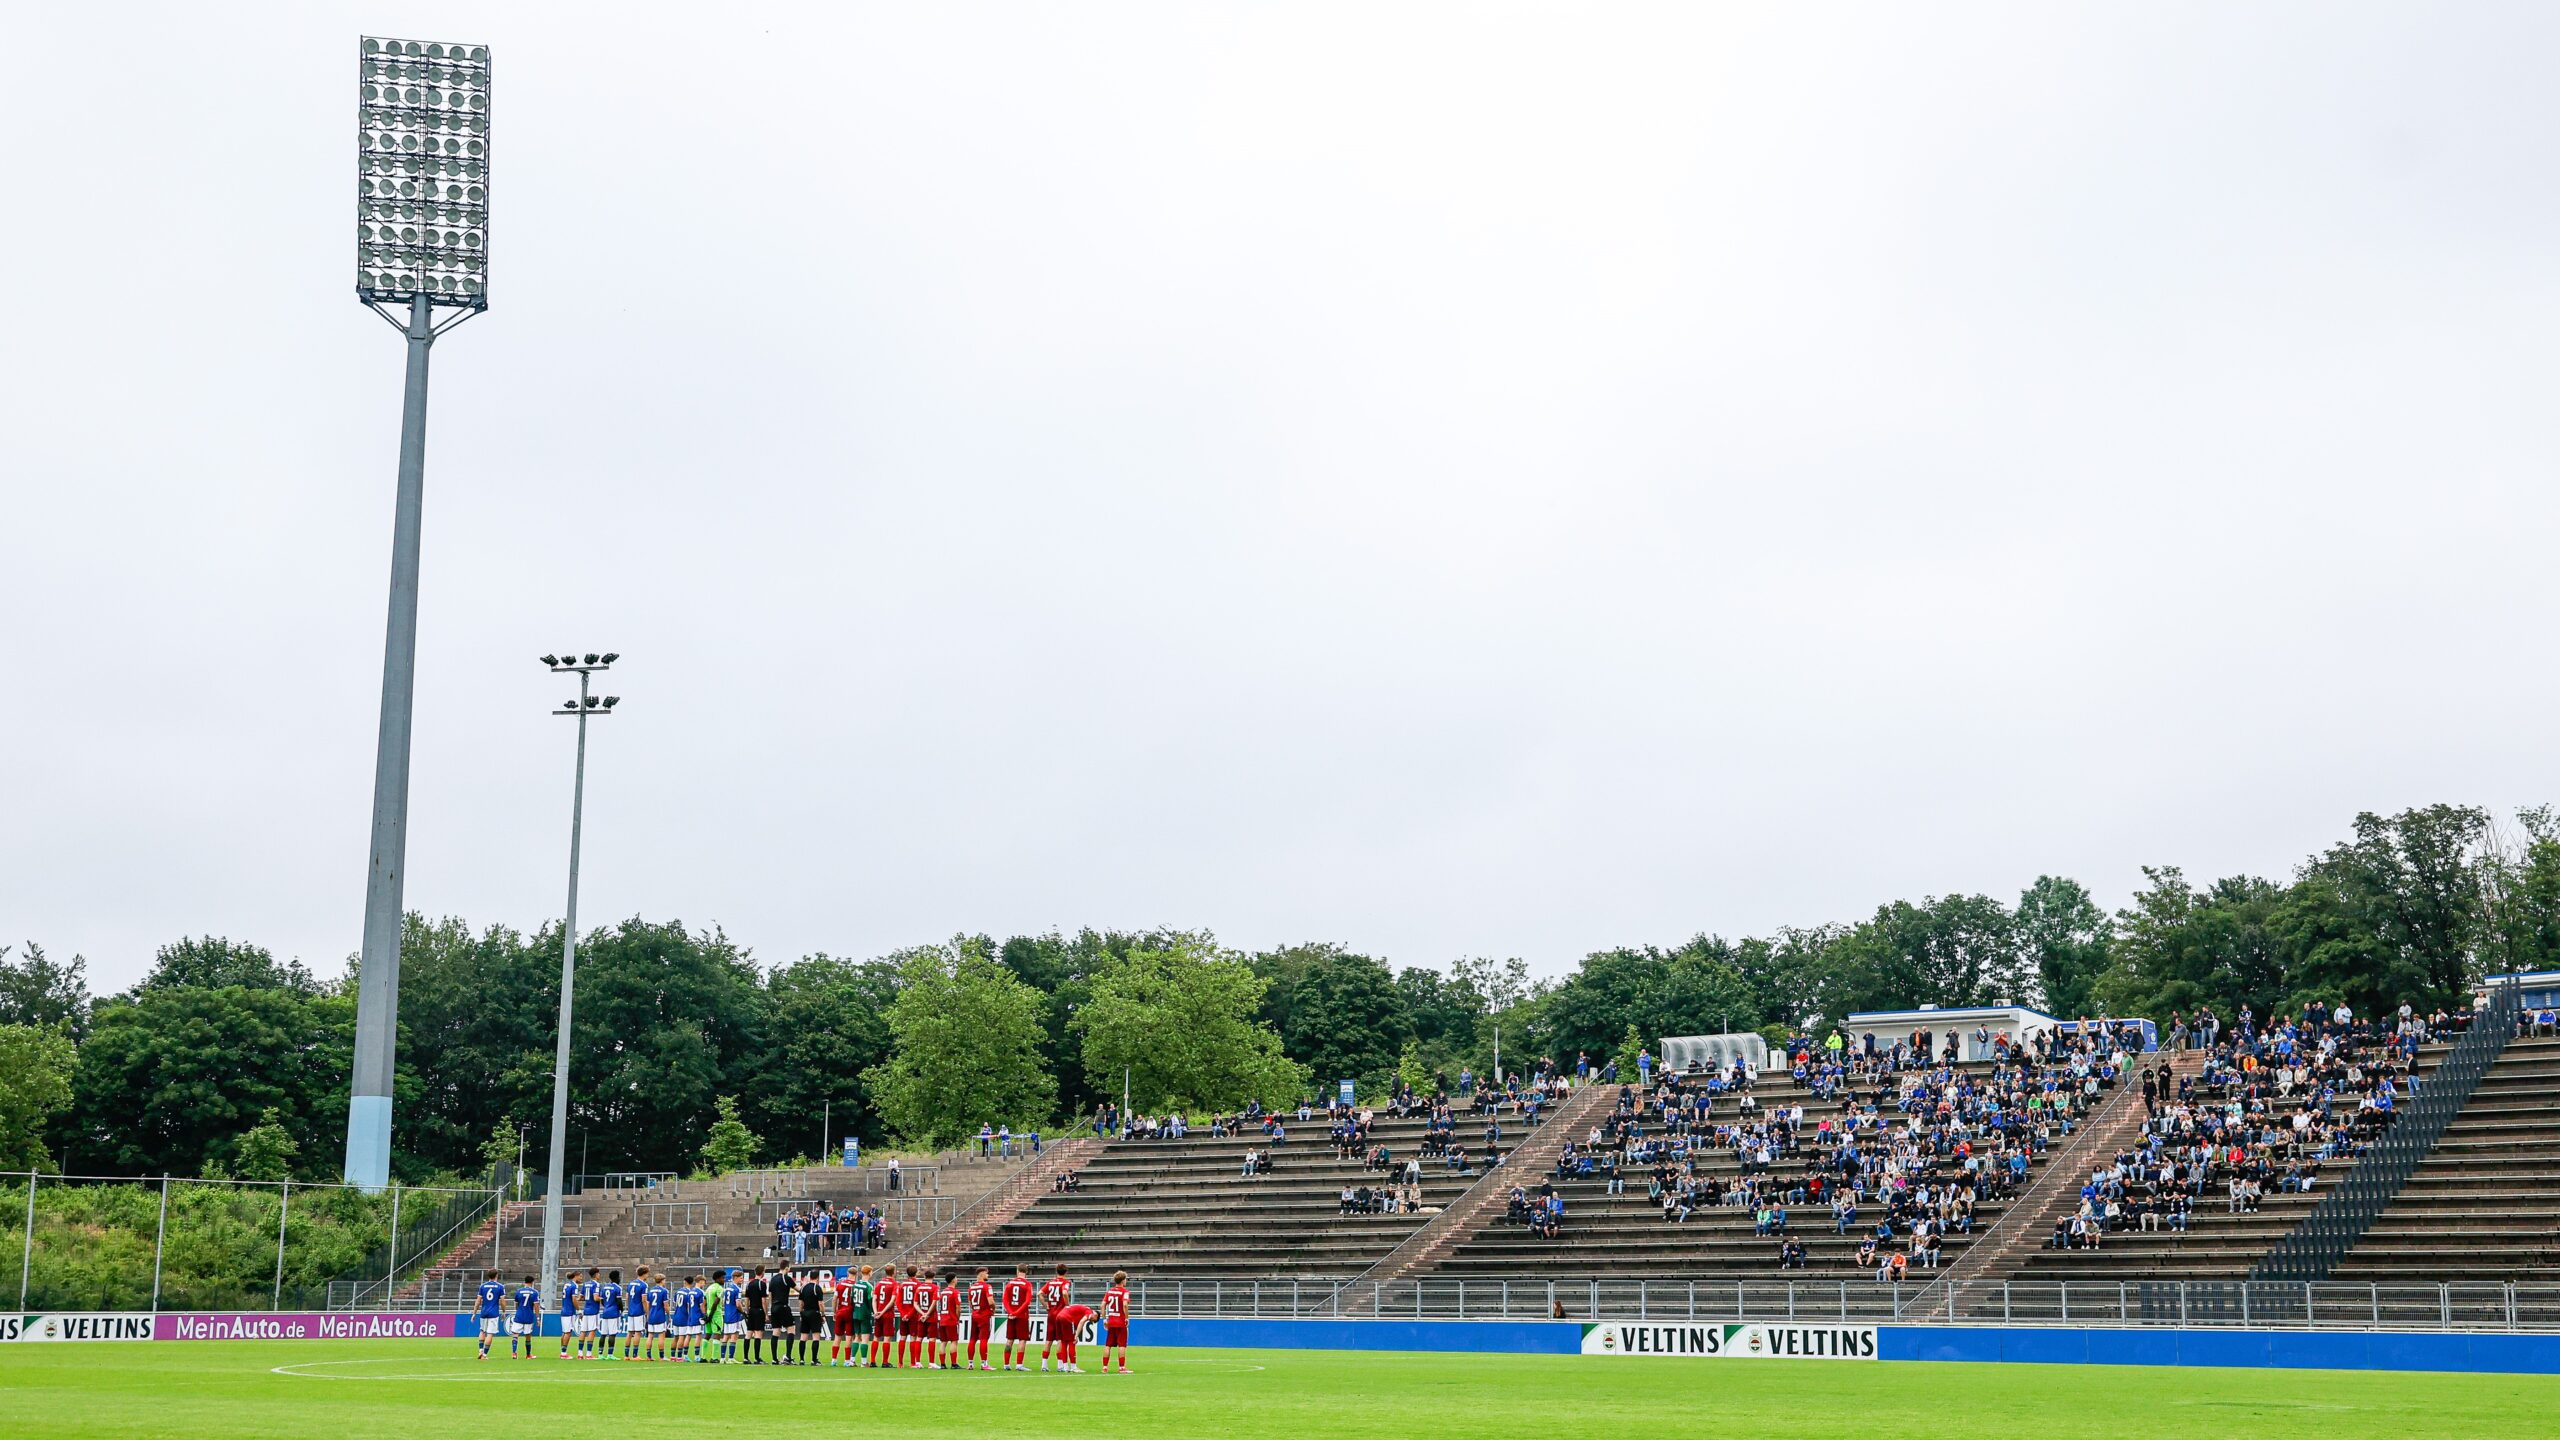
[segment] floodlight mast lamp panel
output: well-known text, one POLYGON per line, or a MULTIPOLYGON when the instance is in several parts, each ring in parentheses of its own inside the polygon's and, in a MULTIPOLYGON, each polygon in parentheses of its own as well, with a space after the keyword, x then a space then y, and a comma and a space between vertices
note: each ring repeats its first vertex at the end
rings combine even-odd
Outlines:
POLYGON ((487 46, 363 37, 360 42, 357 148, 358 198, 356 291, 363 302, 406 306, 422 292, 433 306, 486 309, 489 235, 491 64, 487 46))

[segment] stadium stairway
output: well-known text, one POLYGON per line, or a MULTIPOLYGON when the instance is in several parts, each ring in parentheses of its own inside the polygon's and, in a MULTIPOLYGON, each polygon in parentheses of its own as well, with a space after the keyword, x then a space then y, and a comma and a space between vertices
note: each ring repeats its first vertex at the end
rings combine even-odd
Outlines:
POLYGON ((1221 1138, 1198 1132, 1181 1140, 1123 1139, 1109 1142, 1080 1169, 1077 1190, 1044 1193, 958 1254, 960 1268, 986 1267, 1003 1276, 1019 1264, 1041 1276, 1065 1262, 1080 1276, 1126 1268, 1143 1284, 1277 1281, 1334 1286, 1366 1271, 1478 1181, 1474 1172, 1451 1173, 1439 1159, 1420 1157, 1426 1120, 1377 1115, 1369 1144, 1386 1146, 1397 1169, 1407 1158, 1423 1158, 1422 1213, 1343 1213, 1339 1201, 1343 1188, 1393 1184, 1394 1173, 1367 1169, 1362 1159, 1337 1157, 1322 1119, 1295 1123, 1269 1174, 1248 1177, 1240 1173, 1247 1150, 1273 1150, 1258 1132, 1221 1138))
MULTIPOLYGON (((2314 1168, 2320 1183, 2312 1192, 2267 1191, 2254 1213, 2232 1213, 2226 1195, 2211 1192, 2196 1201, 2185 1233, 2168 1229, 2123 1231, 2105 1237, 2102 1248, 2074 1250, 2027 1249, 2001 1278, 2020 1283, 2009 1299, 2013 1318, 2057 1318, 2061 1302, 2054 1297, 2053 1282, 2087 1285, 2094 1294, 2141 1282, 2237 1283, 2317 1206, 2322 1195, 2352 1169, 2353 1161, 2339 1160, 2314 1168), (2028 1300, 2030 1290, 2041 1298, 2028 1300)), ((2450 1047, 2441 1043, 2423 1046, 2415 1060, 2421 1079, 2450 1047)), ((2020 1235, 2032 1247, 2042 1247, 2045 1236, 2020 1235)))
POLYGON ((470 1297, 488 1276, 494 1242, 511 1208, 503 1204, 494 1207, 488 1217, 396 1289, 392 1308, 424 1307, 470 1297))
MULTIPOLYGON (((836 1205, 879 1206, 888 1225, 889 1255, 919 1243, 1040 1162, 971 1162, 904 1166, 906 1185, 894 1192, 885 1188, 885 1167, 814 1166, 796 1169, 742 1171, 702 1181, 671 1181, 644 1188, 592 1190, 563 1198, 563 1267, 596 1267, 634 1273, 639 1266, 685 1269, 745 1265, 765 1259, 772 1246, 776 1215, 824 1200, 836 1205)), ((511 1275, 538 1269, 544 1208, 537 1202, 508 1202, 492 1229, 440 1262, 444 1278, 481 1278, 475 1273, 496 1270, 511 1275)), ((812 1259, 838 1263, 882 1255, 842 1250, 812 1253, 812 1259)))
MULTIPOLYGON (((1807 1246, 1809 1266, 1790 1270, 1778 1265, 1776 1238, 1755 1235, 1753 1211, 1732 1205, 1700 1209, 1684 1224, 1668 1223, 1646 1195, 1644 1172, 1629 1173, 1623 1195, 1610 1196, 1601 1177, 1559 1177, 1506 1166, 1502 1193, 1517 1184, 1533 1191, 1550 1179, 1567 1202, 1561 1236, 1548 1241, 1508 1222, 1506 1211, 1489 1210, 1481 1223, 1447 1249, 1431 1268, 1411 1278, 1440 1281, 1585 1282, 1735 1280, 1846 1282, 1873 1276, 1854 1259, 1861 1233, 1838 1234, 1828 1207, 1797 1207, 1787 1236, 1807 1246)), ((1764 1072, 1754 1092, 1763 1110, 1800 1105, 1807 1128, 1843 1114, 1843 1099, 1818 1096, 1781 1071, 1764 1072)), ((2009 1201, 1978 1203, 1974 1234, 1946 1234, 1941 1248, 1948 1263, 1957 1262, 1971 1243, 1995 1228, 2009 1201)), ((1731 1151, 1711 1151, 1697 1168, 1734 1182, 1743 1175, 1739 1160, 1731 1151)), ((1859 1231, 1873 1224, 1877 1211, 1873 1205, 1860 1207, 1859 1231)), ((1970 1062, 1957 1068, 1978 1075, 1990 1073, 1991 1062, 1970 1062)), ((2031 1160, 2030 1184, 2048 1156, 2031 1160)))
POLYGON ((1419 1275, 1439 1264, 1461 1241, 1483 1226, 1505 1203, 1513 1174, 1541 1174, 1551 1169, 1568 1140, 1585 1135, 1614 1109, 1620 1086, 1591 1083, 1571 1092, 1557 1114, 1439 1213, 1345 1287, 1341 1314, 1364 1314, 1375 1304, 1384 1286, 1419 1275))
POLYGON ((1080 1169, 1104 1149, 1104 1142, 1095 1137, 1082 1137, 1050 1143, 1039 1157, 1023 1165, 1011 1176, 955 1215, 951 1221, 889 1252, 888 1263, 938 1270, 953 1262, 1050 1192, 1058 1176, 1080 1169))
MULTIPOLYGON (((2084 1177, 2133 1145, 2147 1119, 2136 1074, 2114 1088, 2074 1134, 2033 1169, 2028 1186, 1941 1276, 1904 1301, 1904 1313, 1929 1314, 1949 1303, 1946 1297, 2008 1281, 2042 1247, 2053 1226, 2077 1211, 2084 1177)), ((2202 1051, 2144 1055, 2136 1071, 2166 1062, 2171 1071, 2171 1089, 2178 1078, 2192 1077, 2202 1070, 2202 1051)))

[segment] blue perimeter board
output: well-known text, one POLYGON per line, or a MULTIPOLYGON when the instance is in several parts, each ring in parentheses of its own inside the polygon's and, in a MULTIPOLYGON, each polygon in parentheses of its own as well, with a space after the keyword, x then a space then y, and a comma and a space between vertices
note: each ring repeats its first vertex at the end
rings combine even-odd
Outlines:
POLYGON ((1457 1321, 1320 1319, 1274 1320, 1143 1317, 1131 1319, 1131 1345, 1179 1348, 1293 1349, 1577 1354, 1580 1350, 1584 1326, 1574 1322, 1534 1321, 1457 1321))
POLYGON ((1899 1360, 2514 1373, 2560 1374, 2560 1334, 2377 1332, 2286 1330, 2094 1329, 1885 1326, 1879 1331, 1879 1358, 1899 1360))
MULTIPOLYGON (((1879 1325, 1877 1358, 1890 1361, 2090 1364, 2560 1374, 2560 1334, 1992 1327, 1936 1327, 1879 1325)), ((1282 1320, 1140 1317, 1131 1322, 1132 1343, 1141 1347, 1578 1354, 1584 1330, 1583 1322, 1308 1319, 1282 1320)), ((463 1339, 477 1337, 475 1316, 458 1316, 463 1339)), ((545 1313, 542 1334, 557 1338, 558 1316, 545 1313)))

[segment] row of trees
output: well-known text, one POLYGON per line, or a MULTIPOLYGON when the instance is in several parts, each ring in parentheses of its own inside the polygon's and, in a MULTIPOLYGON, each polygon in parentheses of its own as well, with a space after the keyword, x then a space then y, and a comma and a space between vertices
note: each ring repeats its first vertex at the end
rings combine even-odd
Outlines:
MULTIPOLYGON (((2560 966, 2560 828, 2550 810, 2525 810, 2510 827, 2466 806, 2358 816, 2351 838, 2305 861, 2287 882, 2239 875, 2200 886, 2163 867, 2114 915, 2071 879, 2041 877, 2012 903, 1978 893, 1889 902, 1861 921, 1595 952, 1560 980, 1533 979, 1520 959, 1402 967, 1328 943, 1239 952, 1201 931, 968 936, 862 961, 818 953, 768 970, 717 930, 635 918, 583 936, 573 1052, 574 1168, 688 1169, 703 1157, 816 1155, 827 1137, 951 1143, 985 1123, 1054 1124, 1124 1096, 1140 1111, 1226 1109, 1253 1098, 1283 1103, 1347 1077, 1367 1091, 1472 1067, 1613 1056, 1665 1035, 1814 1027, 1856 1010, 2019 1001, 2063 1014, 2148 1015, 2343 999, 2364 1009, 2456 1002, 2482 972, 2560 966)), ((92 1002, 79 959, 57 964, 37 945, 0 953, 0 1169, 48 1163, 121 1173, 327 1173, 340 1153, 353 1019, 352 977, 327 983, 253 945, 195 938, 167 947, 133 990, 92 1002)), ((404 946, 396 1163, 413 1180, 540 1150, 547 1127, 560 935, 411 917, 404 946)))

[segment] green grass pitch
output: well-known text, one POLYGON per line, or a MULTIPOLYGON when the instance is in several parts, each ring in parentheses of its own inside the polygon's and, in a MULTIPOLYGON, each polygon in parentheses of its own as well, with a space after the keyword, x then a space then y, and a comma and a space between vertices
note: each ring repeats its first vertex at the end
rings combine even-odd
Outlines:
POLYGON ((1770 1440, 1845 1429, 1909 1440, 2048 1440, 2200 1437, 2233 1440, 2560 1435, 2560 1377, 2291 1371, 1297 1351, 1139 1350, 1136 1375, 895 1372, 472 1359, 472 1342, 456 1340, 0 1345, 0 1415, 12 1435, 442 1440, 481 1435, 630 1440, 633 1435, 1115 1437, 1323 1440, 1339 1437, 1486 1437, 1495 1440, 1695 1435, 1770 1440))

